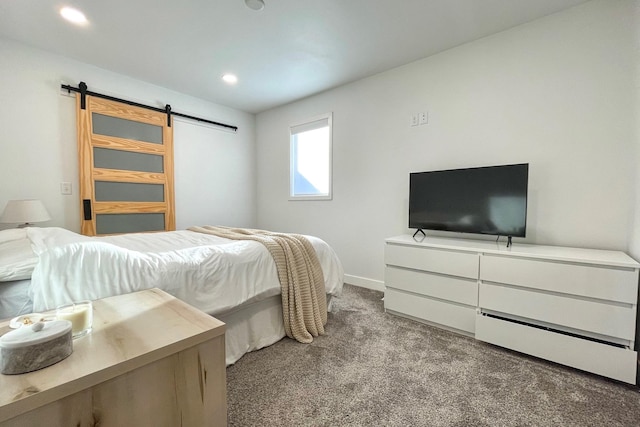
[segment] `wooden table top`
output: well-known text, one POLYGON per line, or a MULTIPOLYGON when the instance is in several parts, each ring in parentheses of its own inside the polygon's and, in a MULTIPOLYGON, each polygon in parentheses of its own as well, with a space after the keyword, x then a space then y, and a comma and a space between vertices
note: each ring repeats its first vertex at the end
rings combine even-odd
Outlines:
MULTIPOLYGON (((224 323, 194 308, 159 289, 150 289, 143 291, 111 297, 94 301, 93 331, 88 335, 73 341, 73 353, 61 362, 37 371, 18 375, 0 375, 0 422, 86 389, 113 378, 224 334, 225 330, 224 323)), ((8 321, 0 322, 0 336, 9 331, 8 321)))

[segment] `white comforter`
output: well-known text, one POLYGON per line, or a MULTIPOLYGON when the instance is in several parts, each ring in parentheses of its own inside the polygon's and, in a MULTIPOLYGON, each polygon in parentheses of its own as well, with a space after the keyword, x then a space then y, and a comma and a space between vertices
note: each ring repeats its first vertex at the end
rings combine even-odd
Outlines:
MULTIPOLYGON (((29 228, 28 233, 39 261, 33 272, 30 291, 34 311, 44 311, 72 301, 101 298, 156 287, 165 291, 203 311, 214 315, 227 312, 241 304, 258 301, 280 293, 280 286, 274 261, 266 248, 259 243, 251 241, 233 241, 205 234, 188 231, 131 234, 105 237, 87 237, 59 228, 29 228)), ((327 293, 334 295, 341 293, 343 280, 343 269, 333 249, 320 239, 307 236, 316 250, 324 275, 327 293)))

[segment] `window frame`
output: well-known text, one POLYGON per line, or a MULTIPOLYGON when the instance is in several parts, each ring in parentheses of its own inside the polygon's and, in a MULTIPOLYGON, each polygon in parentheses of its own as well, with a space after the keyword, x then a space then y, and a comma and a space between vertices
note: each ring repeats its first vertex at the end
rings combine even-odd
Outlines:
POLYGON ((289 192, 289 201, 323 201, 332 200, 333 196, 333 134, 333 126, 332 124, 333 112, 323 114, 301 121, 297 122, 289 126, 289 192), (309 194, 301 195, 294 194, 294 149, 293 136, 298 132, 294 133, 295 128, 311 124, 323 120, 327 120, 329 130, 328 143, 328 191, 326 194, 314 195, 309 194))

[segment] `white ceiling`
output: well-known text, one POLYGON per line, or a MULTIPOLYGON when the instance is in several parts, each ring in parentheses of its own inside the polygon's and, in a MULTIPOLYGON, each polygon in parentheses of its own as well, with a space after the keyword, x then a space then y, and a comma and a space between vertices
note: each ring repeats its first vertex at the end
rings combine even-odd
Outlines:
POLYGON ((67 4, 57 0, 0 0, 0 36, 15 40, 161 86, 244 111, 255 113, 414 61, 447 49, 571 7, 586 0, 265 0, 266 8, 257 12, 247 8, 242 0, 70 0, 67 4), (74 26, 59 18, 58 11, 63 5, 72 5, 82 10, 91 23, 84 27, 74 26), (234 87, 223 83, 220 77, 227 72, 235 73, 240 80, 234 87))

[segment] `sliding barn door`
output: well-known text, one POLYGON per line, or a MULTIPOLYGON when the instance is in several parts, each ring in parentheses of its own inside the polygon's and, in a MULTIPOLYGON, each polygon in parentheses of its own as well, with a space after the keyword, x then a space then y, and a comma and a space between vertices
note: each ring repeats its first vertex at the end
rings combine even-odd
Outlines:
POLYGON ((80 93, 77 97, 77 123, 80 169, 81 233, 88 236, 134 232, 175 230, 173 162, 173 134, 166 114, 138 107, 94 97, 87 95, 83 110, 80 93))

